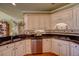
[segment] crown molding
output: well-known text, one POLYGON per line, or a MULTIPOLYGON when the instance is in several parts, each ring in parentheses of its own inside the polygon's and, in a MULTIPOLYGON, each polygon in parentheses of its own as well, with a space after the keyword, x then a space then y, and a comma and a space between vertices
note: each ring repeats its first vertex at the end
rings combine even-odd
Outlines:
POLYGON ((73 4, 69 4, 64 6, 51 11, 50 12, 50 13, 54 13, 64 9, 70 8, 76 5, 79 5, 76 3, 71 3, 73 4))
POLYGON ((22 11, 23 15, 24 14, 28 13, 26 14, 32 13, 30 14, 39 13, 45 13, 43 14, 47 13, 50 14, 52 12, 48 11, 22 11))
POLYGON ((32 13, 30 14, 39 13, 46 13, 51 14, 59 11, 65 9, 70 8, 76 5, 79 5, 76 3, 73 3, 66 5, 56 9, 51 11, 22 11, 23 14, 29 14, 32 13))

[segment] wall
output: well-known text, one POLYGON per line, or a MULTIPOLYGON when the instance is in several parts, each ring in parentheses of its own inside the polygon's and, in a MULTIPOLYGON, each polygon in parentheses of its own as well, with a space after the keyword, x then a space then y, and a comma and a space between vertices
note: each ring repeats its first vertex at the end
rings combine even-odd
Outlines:
MULTIPOLYGON (((9 26, 9 31, 10 35, 16 35, 20 33, 18 28, 18 25, 14 23, 14 21, 17 22, 19 21, 24 22, 20 20, 24 20, 22 19, 18 19, 11 16, 1 11, 0 12, 0 21, 4 21, 8 22, 9 26)), ((20 30, 21 32, 22 30, 23 29, 20 30)), ((23 27, 22 26, 22 28, 23 28, 23 27)))

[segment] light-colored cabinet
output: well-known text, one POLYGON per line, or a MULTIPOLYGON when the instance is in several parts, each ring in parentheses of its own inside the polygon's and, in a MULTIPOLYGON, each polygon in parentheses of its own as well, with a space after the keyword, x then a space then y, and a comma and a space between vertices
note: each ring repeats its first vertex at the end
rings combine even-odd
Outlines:
POLYGON ((70 50, 71 54, 70 52, 71 56, 79 56, 79 44, 73 43, 71 41, 70 48, 71 46, 70 50))
POLYGON ((48 39, 47 37, 45 40, 44 38, 42 43, 43 45, 43 53, 47 52, 51 52, 51 38, 48 39))
POLYGON ((79 5, 74 7, 73 8, 73 18, 75 21, 75 29, 79 30, 79 5))
POLYGON ((64 44, 63 45, 59 45, 61 46, 60 49, 60 55, 63 56, 69 56, 69 46, 68 46, 64 44))
POLYGON ((69 54, 69 42, 57 39, 58 38, 53 38, 52 41, 52 52, 58 55, 63 56, 68 56, 69 54))
POLYGON ((55 38, 53 38, 52 41, 52 53, 54 53, 58 55, 59 55, 59 49, 60 47, 57 39, 55 38))
POLYGON ((0 47, 0 56, 22 56, 27 54, 31 54, 31 39, 27 39, 25 40, 24 40, 16 42, 9 44, 1 46, 0 47))
POLYGON ((39 18, 38 14, 28 14, 28 29, 33 30, 37 30, 39 27, 39 18))
POLYGON ((62 10, 51 15, 52 27, 53 30, 55 26, 55 25, 59 23, 64 23, 68 25, 69 27, 69 29, 74 29, 74 24, 73 13, 72 8, 67 9, 63 10, 62 10))
POLYGON ((22 56, 27 54, 31 54, 31 40, 30 39, 28 40, 24 40, 20 41, 10 44, 2 46, 0 46, 0 56, 22 56))
POLYGON ((23 41, 16 42, 14 43, 14 47, 15 49, 14 48, 15 54, 15 56, 21 56, 25 55, 25 40, 21 40, 23 41))
POLYGON ((39 20, 44 20, 40 22, 41 27, 40 25, 40 27, 45 30, 51 30, 51 18, 50 14, 43 14, 43 16, 42 14, 40 18, 42 18, 39 20), (44 24, 41 24, 42 23, 44 24))
POLYGON ((31 49, 31 39, 26 39, 25 43, 26 41, 25 48, 26 54, 32 54, 31 49))
POLYGON ((50 14, 26 14, 25 13, 24 18, 25 23, 28 23, 24 26, 27 27, 26 30, 33 30, 46 29, 47 30, 51 28, 50 24, 51 20, 50 14))
POLYGON ((14 56, 14 44, 7 44, 9 45, 0 46, 0 56, 14 56))

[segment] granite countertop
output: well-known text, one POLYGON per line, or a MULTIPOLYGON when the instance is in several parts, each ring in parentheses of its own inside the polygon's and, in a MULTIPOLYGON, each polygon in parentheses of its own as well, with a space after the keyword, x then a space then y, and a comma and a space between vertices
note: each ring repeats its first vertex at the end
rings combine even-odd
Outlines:
POLYGON ((79 36, 79 32, 53 32, 49 31, 43 34, 47 34, 58 35, 70 36, 79 36))
POLYGON ((65 40, 67 41, 74 42, 79 44, 79 34, 77 33, 64 33, 52 32, 48 32, 46 33, 45 33, 40 36, 35 36, 34 34, 30 35, 24 34, 12 36, 2 37, 0 37, 0 46, 12 43, 23 40, 30 38, 31 39, 44 38, 52 38, 54 36, 61 36, 68 37, 72 40, 65 40))

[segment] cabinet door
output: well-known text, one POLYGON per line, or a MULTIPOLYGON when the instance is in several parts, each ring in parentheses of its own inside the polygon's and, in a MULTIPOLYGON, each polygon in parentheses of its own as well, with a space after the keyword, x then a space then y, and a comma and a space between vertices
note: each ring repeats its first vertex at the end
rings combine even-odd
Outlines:
POLYGON ((21 45, 15 48, 16 53, 15 51, 15 54, 17 56, 23 56, 24 55, 24 51, 23 47, 25 46, 21 45))
POLYGON ((33 24, 34 20, 34 17, 30 15, 28 15, 27 17, 28 21, 27 19, 28 23, 28 30, 34 30, 34 22, 33 24))
POLYGON ((43 14, 39 14, 39 29, 44 30, 45 30, 45 19, 43 18, 45 18, 43 14))
POLYGON ((54 38, 50 39, 52 40, 51 43, 51 52, 54 53, 54 40, 53 42, 54 38))
POLYGON ((27 17, 28 21, 27 19, 28 25, 28 29, 31 30, 35 30, 39 29, 39 15, 37 14, 26 14, 29 15, 27 17))
POLYGON ((51 30, 51 19, 50 14, 44 14, 46 15, 42 15, 44 20, 44 26, 45 30, 51 30))
POLYGON ((79 56, 79 48, 76 48, 75 46, 74 50, 74 54, 73 55, 75 56, 79 56))
POLYGON ((53 39, 53 53, 58 54, 56 55, 60 55, 60 49, 59 51, 60 47, 59 44, 57 40, 58 39, 53 39))
POLYGON ((25 40, 17 42, 15 44, 15 55, 17 56, 21 56, 25 55, 25 40))
POLYGON ((70 29, 74 29, 74 19, 72 17, 72 8, 70 9, 68 9, 60 11, 54 14, 52 14, 52 26, 54 30, 55 25, 58 23, 64 23, 68 24, 69 28, 70 29))
POLYGON ((54 53, 58 55, 65 56, 69 56, 69 42, 58 39, 57 38, 53 38, 52 41, 52 53, 54 53))
POLYGON ((14 52, 13 48, 7 48, 6 50, 2 51, 2 56, 14 56, 14 52))
POLYGON ((79 45, 71 43, 71 51, 70 49, 71 53, 71 56, 79 56, 79 45))
POLYGON ((75 6, 74 8, 73 6, 73 18, 75 21, 75 29, 77 29, 78 31, 79 27, 79 6, 75 6))
POLYGON ((32 53, 31 50, 31 39, 26 39, 26 47, 25 45, 26 49, 24 50, 26 50, 26 54, 31 54, 32 53))
POLYGON ((28 26, 28 30, 33 30, 46 29, 47 30, 51 28, 50 25, 51 25, 50 21, 51 23, 50 18, 51 20, 50 14, 28 14, 24 16, 25 23, 28 23, 26 24, 25 24, 26 30, 28 26), (26 26, 27 26, 27 27, 26 28, 26 26))
POLYGON ((1 47, 2 51, 1 49, 1 55, 4 56, 14 56, 14 44, 9 44, 1 47))
MULTIPOLYGON (((28 22, 28 15, 26 13, 24 16, 24 28, 22 29, 26 30, 30 30, 30 26, 29 23, 30 19, 28 22)), ((31 24, 31 23, 30 22, 30 24, 31 24)))
POLYGON ((69 56, 69 46, 64 44, 60 44, 60 56, 69 56))
POLYGON ((49 38, 50 39, 45 38, 47 39, 43 39, 43 52, 51 52, 51 39, 49 38))
MULTIPOLYGON (((69 56, 69 42, 68 41, 60 40, 58 40, 60 48, 59 47, 60 51, 60 55, 63 56, 69 56)), ((67 39, 68 38, 64 38, 63 36, 63 39, 67 39)), ((62 39, 62 37, 60 38, 61 39, 62 39)))

